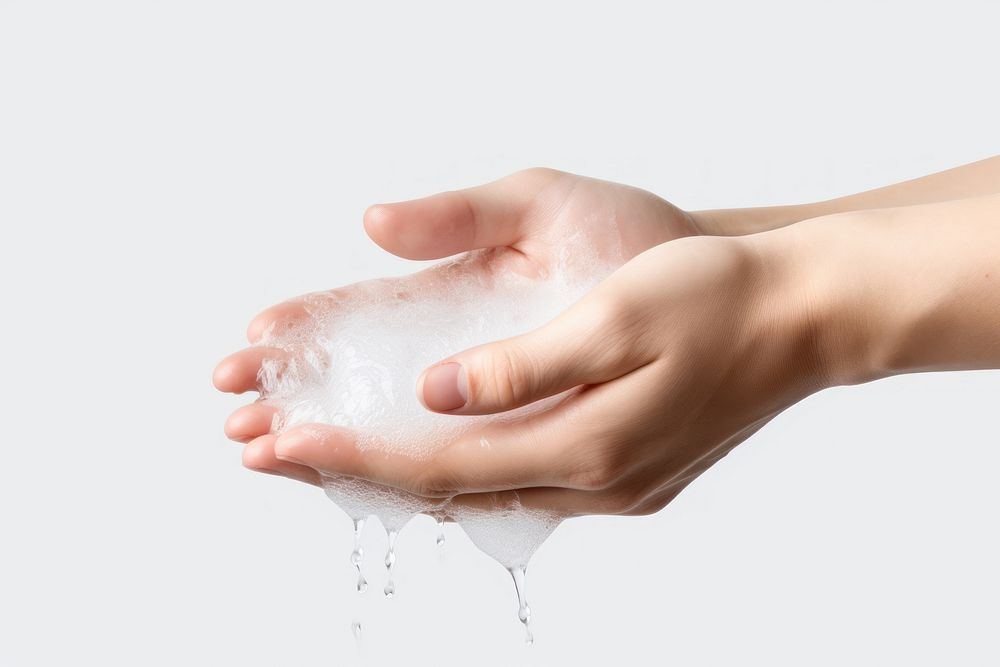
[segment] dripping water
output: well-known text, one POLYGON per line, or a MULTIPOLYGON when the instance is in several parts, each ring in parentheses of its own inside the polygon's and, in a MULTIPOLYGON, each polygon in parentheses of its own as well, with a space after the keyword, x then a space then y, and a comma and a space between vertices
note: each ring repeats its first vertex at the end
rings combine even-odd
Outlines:
POLYGON ((361 643, 362 633, 362 626, 360 622, 354 621, 351 626, 351 631, 359 647, 361 643))
POLYGON ((384 563, 386 570, 388 579, 383 591, 386 598, 390 598, 394 595, 395 590, 392 573, 392 569, 395 562, 394 542, 397 534, 397 530, 388 530, 388 547, 385 558, 384 563))
POLYGON ((518 600, 518 617, 520 621, 524 626, 526 635, 525 640, 527 645, 532 645, 534 640, 533 635, 530 629, 530 609, 526 601, 525 594, 525 582, 526 566, 516 566, 508 569, 514 582, 518 600))
POLYGON ((354 548, 351 554, 351 561, 357 571, 357 579, 356 588, 359 593, 363 593, 367 590, 368 584, 362 573, 361 564, 362 566, 363 552, 361 544, 361 537, 364 525, 364 518, 360 519, 354 519, 354 548))
POLYGON ((444 526, 445 521, 444 518, 438 518, 437 521, 438 531, 438 535, 436 541, 436 545, 439 547, 443 547, 445 543, 444 526))

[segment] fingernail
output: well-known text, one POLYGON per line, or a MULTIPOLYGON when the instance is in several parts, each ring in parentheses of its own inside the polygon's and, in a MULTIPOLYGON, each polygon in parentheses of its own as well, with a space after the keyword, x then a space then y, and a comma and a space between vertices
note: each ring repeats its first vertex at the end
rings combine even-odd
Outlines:
POLYGON ((463 407, 468 399, 467 376, 465 369, 459 362, 449 362, 431 367, 425 372, 422 383, 422 399, 425 406, 431 410, 440 411, 449 411, 463 407))

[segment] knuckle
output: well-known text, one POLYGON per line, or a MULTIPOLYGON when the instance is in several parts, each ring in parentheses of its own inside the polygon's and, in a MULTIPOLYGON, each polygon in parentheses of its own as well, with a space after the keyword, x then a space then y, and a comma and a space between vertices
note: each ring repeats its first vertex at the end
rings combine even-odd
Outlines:
POLYGON ((614 482, 614 477, 607 470, 594 467, 586 469, 575 474, 571 481, 572 487, 587 491, 601 491, 606 489, 614 482))
POLYGON ((612 514, 630 514, 642 506, 647 497, 644 489, 640 487, 623 487, 615 490, 608 496, 607 510, 612 514))
POLYGON ((621 466, 616 462, 607 460, 603 457, 598 457, 574 473, 571 483, 576 488, 588 491, 606 491, 613 487, 621 477, 621 466))
POLYGON ((636 315, 641 309, 630 308, 627 300, 620 295, 602 294, 595 294, 579 304, 582 321, 586 322, 587 338, 599 342, 592 350, 601 357, 595 361, 601 366, 618 367, 628 364, 631 359, 641 353, 642 326, 636 315))
POLYGON ((602 434, 598 431, 592 431, 593 439, 584 451, 569 451, 566 455, 580 461, 571 477, 570 482, 573 487, 588 491, 612 491, 622 486, 621 482, 629 475, 633 468, 630 443, 619 435, 602 434))
POLYGON ((460 207, 464 209, 463 213, 466 219, 470 220, 475 227, 483 223, 483 219, 482 212, 475 197, 469 196, 463 196, 459 193, 454 193, 453 197, 460 207))
POLYGON ((511 406, 518 404, 534 394, 536 389, 534 379, 537 375, 535 364, 531 357, 518 347, 510 345, 506 345, 481 358, 477 376, 469 378, 470 399, 478 403, 500 406, 511 406))
POLYGON ((409 483, 410 490, 418 496, 434 498, 447 498, 457 494, 459 485, 455 475, 451 473, 447 466, 433 459, 421 467, 417 474, 409 483))

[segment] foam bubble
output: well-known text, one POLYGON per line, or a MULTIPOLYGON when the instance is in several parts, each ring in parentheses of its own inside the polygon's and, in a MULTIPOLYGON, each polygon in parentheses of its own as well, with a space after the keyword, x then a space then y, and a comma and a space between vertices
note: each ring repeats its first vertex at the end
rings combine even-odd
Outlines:
MULTIPOLYGON (((264 400, 278 408, 275 432, 311 422, 346 427, 356 432, 360 449, 378 449, 433 464, 433 454, 460 436, 480 440, 479 431, 491 422, 517 420, 552 406, 552 400, 498 415, 467 417, 435 414, 425 409, 415 396, 415 383, 422 369, 466 348, 520 334, 539 327, 573 303, 614 267, 586 255, 586 248, 578 243, 574 253, 564 252, 564 260, 529 273, 511 250, 476 251, 409 277, 373 281, 309 297, 304 303, 308 317, 289 326, 269 330, 258 345, 285 350, 286 359, 265 362, 258 377, 264 400), (565 258, 574 259, 572 270, 565 258)), ((421 497, 359 479, 330 474, 323 477, 325 493, 355 520, 376 514, 387 529, 397 532, 414 514, 445 512, 463 526, 474 543, 506 567, 525 567, 530 556, 559 523, 559 517, 545 511, 524 508, 516 500, 499 507, 474 507, 421 497)))

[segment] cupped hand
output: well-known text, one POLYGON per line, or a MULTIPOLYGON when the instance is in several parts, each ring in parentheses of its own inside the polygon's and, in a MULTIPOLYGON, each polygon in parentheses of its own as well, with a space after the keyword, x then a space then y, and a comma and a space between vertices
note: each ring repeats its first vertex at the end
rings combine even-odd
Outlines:
POLYGON ((416 389, 426 408, 455 415, 498 413, 573 389, 559 405, 526 421, 493 426, 488 450, 478 446, 479 433, 449 444, 426 463, 382 453, 375 457, 353 451, 351 440, 339 431, 290 430, 276 441, 277 457, 315 470, 361 477, 427 496, 481 502, 480 494, 516 492, 522 505, 548 509, 564 514, 644 514, 660 510, 690 482, 788 406, 823 386, 822 365, 814 350, 815 326, 803 284, 795 278, 788 251, 774 252, 757 237, 694 237, 663 244, 636 256, 569 309, 534 332, 466 350, 424 370, 416 389))
MULTIPOLYGON (((468 251, 477 251, 465 259, 466 266, 485 274, 512 271, 532 276, 544 274, 557 263, 578 260, 577 271, 586 271, 589 258, 566 258, 567 237, 578 236, 606 262, 620 263, 662 242, 699 233, 690 215, 650 193, 635 188, 546 169, 530 169, 485 185, 401 203, 372 206, 365 214, 365 230, 376 243, 393 254, 410 259, 437 259, 468 251)), ((337 466, 347 467, 346 461, 315 460, 313 454, 350 451, 350 447, 340 448, 344 432, 315 425, 308 432, 298 428, 283 434, 281 442, 272 430, 275 409, 259 401, 236 410, 225 423, 227 437, 245 444, 243 459, 247 468, 319 484, 319 471, 337 472, 337 466), (309 444, 309 454, 292 445, 297 440, 309 444), (296 461, 298 453, 308 462, 296 461)), ((239 393, 256 390, 263 360, 288 354, 259 344, 230 355, 217 366, 212 380, 220 391, 239 393)), ((252 320, 247 333, 250 343, 256 343, 273 327, 290 327, 310 317, 310 306, 318 295, 306 295, 267 309, 252 320)), ((438 265, 411 276, 364 285, 370 299, 372 289, 422 291, 448 279, 448 265, 438 265)), ((427 492, 419 478, 398 461, 393 479, 380 479, 376 470, 362 475, 406 489, 427 492)), ((350 286, 319 295, 324 303, 339 302, 347 306, 359 287, 350 286)), ((365 466, 362 456, 353 457, 355 467, 365 466)))

